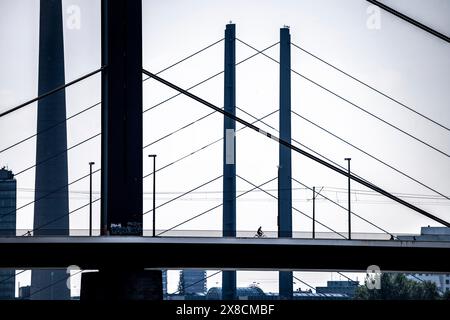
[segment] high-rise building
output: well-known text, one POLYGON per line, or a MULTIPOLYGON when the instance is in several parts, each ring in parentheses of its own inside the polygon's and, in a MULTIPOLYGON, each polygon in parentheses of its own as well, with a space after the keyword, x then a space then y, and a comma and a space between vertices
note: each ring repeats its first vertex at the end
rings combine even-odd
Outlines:
MULTIPOLYGON (((16 195, 17 185, 12 172, 4 167, 0 169, 0 236, 16 236, 16 195)), ((15 269, 0 269, 0 299, 14 299, 15 295, 15 269)))
POLYGON ((180 276, 180 285, 181 293, 185 295, 206 294, 206 270, 182 270, 180 276))
MULTIPOLYGON (((34 222, 33 236, 69 235, 68 196, 68 187, 67 140, 65 90, 60 90, 38 101, 37 120, 36 163, 34 222)), ((39 52, 39 73, 38 94, 41 95, 65 84, 62 6, 61 0, 40 0, 39 52)), ((64 280, 67 276, 66 270, 53 270, 45 269, 32 271, 31 292, 31 298, 36 300, 59 299, 69 299, 69 289, 64 280)))

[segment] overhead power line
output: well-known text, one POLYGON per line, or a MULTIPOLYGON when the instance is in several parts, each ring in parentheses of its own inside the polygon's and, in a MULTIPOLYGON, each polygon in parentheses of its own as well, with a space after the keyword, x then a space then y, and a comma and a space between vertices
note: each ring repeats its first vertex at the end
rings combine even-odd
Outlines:
POLYGON ((17 176, 27 171, 36 167, 53 159, 77 147, 101 135, 101 133, 98 133, 85 139, 80 142, 75 144, 63 151, 57 153, 41 161, 36 163, 33 165, 22 170, 15 174, 15 176, 17 176))
POLYGON ((209 113, 198 118, 193 121, 188 123, 177 129, 153 141, 144 146, 143 149, 144 149, 165 139, 189 127, 205 119, 214 114, 215 114, 215 111, 213 111, 209 113))
MULTIPOLYGON (((375 224, 364 218, 353 212, 351 213, 364 221, 368 223, 382 231, 392 236, 394 236, 385 230, 379 227, 375 224)), ((279 130, 278 130, 272 126, 271 126, 263 121, 259 121, 264 124, 273 130, 277 132, 279 132, 279 130)), ((319 153, 314 151, 315 150, 310 150, 313 152, 333 163, 337 164, 331 160, 330 160, 319 153)), ((347 209, 343 207, 336 202, 324 196, 324 198, 334 203, 343 208, 347 211, 347 209)), ((235 108, 237 108, 248 115, 254 118, 254 116, 253 115, 238 107, 235 108)), ((292 141, 293 141, 305 147, 306 147, 299 142, 293 138, 292 137, 292 141)), ((313 189, 309 187, 303 184, 302 184, 307 189, 311 190, 313 189)), ((294 180, 299 183, 301 183, 300 182, 294 179, 292 180, 294 180)), ((319 191, 317 194, 321 195, 319 191)), ((309 217, 308 215, 309 219, 313 219, 309 217)), ((338 165, 339 166, 342 168, 342 166, 338 165)), ((265 190, 260 189, 263 191, 265 190)), ((358 177, 362 178, 359 176, 358 176, 358 177)), ((294 208, 293 208, 293 209, 297 210, 294 208)))
MULTIPOLYGON (((222 137, 215 140, 179 158, 171 162, 164 165, 156 170, 155 172, 158 172, 163 170, 175 164, 196 154, 223 140, 223 135, 222 137)), ((275 110, 258 119, 251 123, 256 123, 278 112, 278 110, 275 110)), ((144 179, 154 174, 151 172, 143 176, 143 180, 144 179)), ((246 128, 245 126, 241 127, 241 128, 236 130, 236 132, 238 132, 246 128)))
MULTIPOLYGON (((275 196, 263 189, 262 187, 255 184, 244 178, 239 175, 235 175, 239 178, 249 184, 260 190, 265 193, 271 197, 275 199, 277 199, 279 198, 275 196)), ((315 219, 315 222, 329 230, 345 239, 347 239, 347 237, 346 237, 342 234, 329 227, 323 223, 315 219)), ((293 210, 312 220, 313 218, 308 215, 302 211, 294 207, 291 207, 293 210)))
MULTIPOLYGON (((180 195, 169 200, 156 207, 155 206, 155 210, 164 206, 191 193, 221 178, 224 175, 220 175, 190 190, 185 192, 180 195)), ((147 211, 142 214, 144 215, 148 213, 153 212, 153 209, 151 209, 147 211)))
MULTIPOLYGON (((374 223, 364 218, 358 214, 351 210, 351 214, 366 222, 367 223, 383 232, 393 237, 395 237, 393 234, 380 227, 374 223)), ((342 209, 346 211, 348 211, 348 209, 337 202, 326 196, 322 193, 319 191, 318 193, 316 190, 316 194, 323 197, 325 199, 329 201, 342 209)), ((309 187, 305 184, 294 178, 292 178, 292 180, 303 186, 307 188, 311 191, 313 191, 313 189, 309 187)))
MULTIPOLYGON (((34 200, 27 203, 23 205, 16 209, 6 213, 0 216, 0 221, 5 217, 10 215, 15 214, 22 209, 43 199, 51 195, 67 188, 71 185, 76 183, 90 176, 90 174, 87 174, 75 180, 74 180, 67 184, 63 186, 49 192, 44 195, 34 199, 34 200)), ((101 170, 100 168, 92 172, 93 175, 101 170)))
POLYGON ((419 112, 396 99, 392 97, 378 89, 355 77, 341 69, 328 62, 314 54, 300 46, 294 43, 290 43, 295 47, 311 56, 325 64, 352 79, 381 95, 408 110, 440 127, 450 132, 450 128, 446 126, 419 112))
POLYGON ((60 279, 51 283, 50 284, 39 289, 31 293, 28 297, 29 298, 33 296, 38 293, 48 289, 61 282, 66 281, 73 276, 75 276, 82 273, 84 271, 82 270, 79 271, 73 274, 68 274, 67 276, 60 279))
POLYGON ((348 174, 348 172, 325 161, 304 150, 301 149, 269 133, 264 131, 258 127, 236 116, 193 94, 162 78, 144 69, 143 68, 143 73, 152 77, 159 82, 160 82, 171 88, 180 92, 192 99, 248 127, 261 134, 294 151, 305 156, 318 163, 344 176, 348 177, 354 181, 359 183, 368 188, 378 192, 395 201, 431 219, 448 227, 450 227, 450 223, 406 201, 371 183, 352 174, 348 174))
POLYGON ((100 200, 101 199, 100 197, 96 199, 89 203, 87 203, 69 212, 68 213, 55 218, 39 226, 28 231, 21 236, 27 236, 31 234, 31 232, 33 232, 41 229, 47 226, 76 212, 82 209, 88 207, 92 202, 92 204, 100 200))

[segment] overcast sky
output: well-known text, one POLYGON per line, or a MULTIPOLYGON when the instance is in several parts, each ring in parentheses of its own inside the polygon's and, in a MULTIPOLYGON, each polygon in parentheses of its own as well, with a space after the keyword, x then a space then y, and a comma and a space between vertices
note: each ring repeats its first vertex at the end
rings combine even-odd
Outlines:
MULTIPOLYGON (((278 1, 274 0, 182 1, 157 1, 143 0, 143 64, 146 69, 155 72, 223 37, 226 22, 236 23, 237 37, 261 50, 279 41, 279 27, 290 25, 292 41, 338 67, 446 126, 450 127, 450 48, 449 44, 383 11, 374 25, 374 10, 365 0, 278 1)), ((450 196, 449 158, 395 130, 294 74, 292 78, 292 106, 293 110, 442 193, 450 196)), ((0 0, 0 110, 4 111, 37 95, 39 14, 39 0, 0 0)), ((337 93, 448 154, 450 150, 450 132, 419 117, 292 47, 292 68, 337 93)), ((450 220, 449 201, 437 199, 436 194, 386 167, 293 115, 292 120, 292 137, 343 166, 345 157, 351 157, 353 172, 391 192, 414 195, 405 199, 446 220, 450 220)), ((66 82, 100 67, 100 1, 63 0, 66 82)), ((278 109, 278 65, 264 56, 258 56, 237 67, 237 106, 259 118, 278 109)), ((222 174, 222 143, 220 142, 157 173, 157 205, 222 174)), ((152 165, 146 154, 157 153, 157 168, 167 164, 221 137, 224 117, 216 114, 144 150, 144 173, 149 173, 152 165)), ((258 185, 277 176, 278 144, 246 128, 237 134, 237 174, 258 185)), ((420 233, 420 226, 437 224, 380 196, 357 192, 352 195, 352 210, 392 233, 420 233)), ((144 114, 144 146, 211 111, 207 108, 184 97, 178 97, 144 114)), ((222 181, 219 179, 195 193, 157 210, 157 229, 167 229, 221 202, 222 181)), ((293 157, 293 177, 309 186, 324 187, 324 194, 346 207, 347 179, 295 153, 293 157)), ((264 231, 276 230, 277 202, 262 192, 255 192, 238 199, 237 229, 255 231, 261 225, 264 231)), ((223 41, 215 47, 160 75, 180 86, 186 88, 223 69, 223 41)), ((445 34, 450 35, 450 0, 384 0, 383 2, 445 34)), ((0 119, 0 150, 36 131, 36 103, 0 119)), ((68 116, 100 101, 100 76, 95 76, 66 90, 68 116)), ((69 151, 69 182, 88 173, 88 161, 95 161, 98 169, 100 162, 100 139, 96 138, 69 151)), ((100 106, 68 121, 68 147, 100 132, 100 106)), ((35 139, 0 154, 0 166, 6 165, 16 173, 35 163, 35 139)), ((318 220, 338 231, 346 232, 347 216, 345 211, 319 198, 316 207, 318 220)), ((180 227, 175 230, 221 230, 223 212, 220 207, 180 227)), ((193 89, 194 93, 219 106, 223 106, 223 75, 193 89)), ((144 82, 144 110, 176 93, 152 80, 144 82)), ((34 199, 34 169, 17 176, 19 207, 34 199)), ((70 209, 74 210, 88 201, 89 181, 85 179, 70 187, 70 209)), ((312 214, 311 193, 293 182, 293 205, 306 214, 312 214)), ((33 205, 17 211, 17 228, 25 231, 33 227, 33 205)), ((80 210, 70 216, 71 234, 88 227, 88 210, 80 210)), ((295 231, 311 232, 311 220, 293 212, 293 227, 295 231)), ((144 179, 144 210, 152 207, 152 177, 144 179)), ((351 229, 356 232, 381 232, 355 217, 351 229)), ((243 59, 255 52, 237 42, 237 61, 243 59)), ((278 130, 278 113, 264 120, 278 130)), ((279 60, 279 47, 275 46, 266 53, 279 60)), ((238 179, 237 190, 250 190, 250 185, 238 179)), ((144 216, 144 228, 151 229, 151 214, 144 216)), ((276 181, 264 186, 276 196, 276 181)), ((95 208, 95 228, 99 222, 98 202, 95 208)), ((100 190, 98 173, 94 180, 94 190, 100 190)), ((277 285, 268 281, 261 287, 273 289, 277 285)), ((359 185, 353 184, 354 190, 367 190, 359 185)), ((244 119, 253 121, 248 115, 238 112, 244 119)), ((259 124, 265 130, 276 133, 273 129, 259 124)), ((320 277, 312 276, 310 282, 317 282, 320 277)), ((318 225, 317 231, 327 231, 318 225)))

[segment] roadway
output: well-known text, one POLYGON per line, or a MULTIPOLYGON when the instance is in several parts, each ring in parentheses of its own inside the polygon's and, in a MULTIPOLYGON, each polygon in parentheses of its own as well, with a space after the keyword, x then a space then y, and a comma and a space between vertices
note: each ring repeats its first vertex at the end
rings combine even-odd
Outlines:
POLYGON ((382 271, 395 271, 423 273, 432 272, 450 272, 450 260, 445 258, 450 256, 450 242, 440 241, 359 240, 316 239, 258 238, 148 237, 111 236, 107 237, 0 237, 0 268, 45 268, 66 267, 70 265, 76 265, 83 269, 120 268, 138 269, 145 268, 156 268, 179 269, 183 268, 226 269, 281 270, 365 271, 369 265, 378 265, 382 271))

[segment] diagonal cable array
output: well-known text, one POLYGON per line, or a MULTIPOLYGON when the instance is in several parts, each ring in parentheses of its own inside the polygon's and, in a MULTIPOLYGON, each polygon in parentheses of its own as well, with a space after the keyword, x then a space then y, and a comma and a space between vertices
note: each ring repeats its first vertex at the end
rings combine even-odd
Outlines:
POLYGON ((359 83, 375 92, 392 101, 398 105, 421 117, 438 126, 450 132, 450 128, 427 116, 417 111, 413 108, 405 104, 376 88, 372 86, 350 74, 321 58, 302 47, 292 42, 292 46, 309 55, 327 65, 335 70, 359 83))
POLYGON ((198 118, 191 122, 190 122, 175 130, 145 145, 144 145, 143 149, 144 149, 153 145, 187 128, 207 118, 216 113, 213 111, 209 113, 198 118))
MULTIPOLYGON (((297 75, 320 88, 325 91, 333 95, 372 117, 400 132, 404 134, 410 138, 424 145, 445 156, 450 158, 450 154, 445 152, 425 141, 391 123, 378 116, 362 107, 342 96, 329 89, 308 77, 300 73, 293 69, 290 71, 297 75)), ((241 40, 237 39, 237 40, 255 51, 260 52, 259 50, 247 43, 241 40)), ((279 61, 273 58, 265 53, 260 53, 264 56, 276 63, 279 64, 279 61)))
MULTIPOLYGON (((157 170, 155 171, 158 172, 179 162, 197 153, 222 140, 224 138, 220 138, 208 144, 203 147, 188 154, 172 162, 165 165, 157 170)), ((204 119, 215 112, 212 112, 196 120, 190 124, 184 126, 167 135, 156 140, 144 146, 143 148, 146 148, 153 144, 163 140, 168 137, 188 127, 196 122, 204 119)), ((72 213, 82 209, 88 205, 87 204, 72 211, 65 215, 59 217, 54 220, 56 221, 72 213)), ((188 194, 193 190, 191 190, 159 206, 160 207, 181 197, 188 194)), ((239 64, 249 60, 259 54, 259 53, 250 56, 244 59, 236 64, 239 64)), ((168 99, 146 110, 147 111, 152 109, 172 99, 168 99)), ((263 119, 279 111, 276 110, 261 118, 263 119)), ((211 79, 211 76, 200 83, 199 85, 211 79)), ((267 50, 279 43, 276 43, 266 48, 267 50)), ((160 71, 159 73, 167 70, 171 67, 167 67, 160 71)), ((147 174, 142 178, 146 178, 154 173, 147 174)), ((89 176, 88 175, 76 180, 76 182, 89 176)), ((143 213, 145 215, 153 210, 153 209, 143 213)), ((179 63, 175 63, 170 66, 173 67, 179 63)), ((39 226, 40 227, 32 231, 42 228, 44 226, 39 226)), ((45 225, 55 222, 53 220, 45 225)), ((92 202, 97 202, 100 198, 99 198, 92 202)), ((240 130, 244 129, 246 127, 242 127, 240 130)), ((187 59, 183 59, 184 62, 187 59)), ((215 179, 216 180, 222 176, 215 179)), ((200 188, 201 186, 195 189, 200 188)), ((219 43, 219 41, 215 43, 219 43)), ((69 183, 71 184, 75 182, 69 183)), ((209 183, 203 184, 205 185, 209 183)))
MULTIPOLYGON (((337 163, 329 158, 318 152, 309 147, 304 144, 293 138, 291 140, 298 144, 304 148, 322 158, 338 167, 339 167, 343 170, 346 170, 341 164, 337 163)), ((264 121, 260 121, 261 123, 265 125, 269 128, 277 132, 279 132, 279 130, 264 121)), ((255 116, 241 108, 236 106, 236 108, 246 114, 255 119, 256 119, 255 116)), ((363 178, 355 173, 352 174, 354 174, 360 178, 363 179, 363 178)))
MULTIPOLYGON (((181 222, 157 234, 157 236, 159 236, 172 230, 180 226, 198 218, 222 206, 224 204, 222 203, 219 204, 208 209, 200 213, 181 222)), ((273 178, 263 183, 258 186, 248 190, 236 196, 236 198, 238 198, 242 196, 251 192, 259 187, 261 187, 277 179, 278 178, 273 178)))
MULTIPOLYGON (((193 151, 171 162, 164 165, 156 170, 155 172, 158 172, 163 170, 177 163, 198 153, 223 140, 223 137, 221 137, 217 139, 193 151)), ((259 122, 264 119, 278 112, 278 110, 275 110, 254 121, 253 124, 259 122)), ((143 176, 144 179, 154 174, 151 172, 143 176)), ((246 128, 245 126, 244 126, 239 129, 235 131, 238 132, 246 128)), ((180 132, 179 131, 178 128, 176 131, 180 132)), ((162 139, 158 139, 159 142, 162 139)), ((152 144, 156 142, 151 143, 152 144)))
POLYGON ((211 103, 193 94, 170 82, 144 69, 143 68, 143 73, 154 78, 156 80, 198 102, 250 128, 255 131, 300 154, 344 176, 348 177, 354 181, 359 183, 366 187, 383 195, 435 221, 446 226, 450 227, 450 223, 416 206, 371 183, 340 168, 335 166, 324 160, 315 156, 314 155, 287 142, 270 133, 264 131, 258 127, 230 113, 225 111, 211 103))
MULTIPOLYGON (((28 101, 5 112, 0 114, 1 117, 20 109, 30 104, 53 94, 70 86, 94 75, 106 68, 107 67, 102 67, 77 79, 70 82, 28 101)), ((23 139, 1 150, 0 153, 7 151, 31 139, 64 123, 69 120, 74 118, 88 111, 101 104, 101 101, 100 101, 78 112, 62 121, 23 139)), ((42 161, 22 170, 14 175, 17 176, 42 164, 97 137, 102 133, 98 133, 90 137, 42 161)), ((1 219, 13 213, 55 193, 66 188, 71 185, 88 177, 89 177, 89 174, 68 183, 68 184, 31 201, 20 207, 16 210, 3 214, 0 218, 1 219)), ((223 41, 223 38, 207 46, 159 71, 158 74, 164 72, 189 59, 223 41)), ((61 219, 67 215, 82 209, 87 205, 85 205, 74 210, 63 216, 57 218, 55 221, 61 219)), ((39 229, 50 223, 48 223, 43 226, 40 226, 32 231, 39 229)), ((100 169, 93 171, 93 174, 100 171, 100 169)), ((144 81, 149 78, 142 80, 144 81)), ((27 232, 25 235, 30 233, 27 232)))
POLYGON ((320 293, 319 292, 318 294, 316 288, 304 281, 293 275, 293 278, 301 283, 305 285, 311 289, 317 292, 315 293, 319 295, 322 296, 324 295, 320 293))
MULTIPOLYGON (((370 221, 364 218, 358 214, 351 210, 351 214, 355 216, 369 224, 374 227, 387 234, 394 238, 397 238, 394 235, 382 228, 370 221)), ((325 199, 329 201, 347 212, 348 212, 348 208, 345 207, 339 204, 339 203, 324 195, 320 192, 316 191, 316 194, 321 196, 325 199)), ((309 187, 295 178, 292 178, 292 180, 310 190, 313 191, 313 189, 309 187)))
MULTIPOLYGON (((222 178, 223 175, 220 175, 196 187, 177 196, 155 207, 155 209, 156 209, 160 208, 185 196, 213 182, 218 180, 218 179, 222 178)), ((147 211, 142 214, 144 215, 148 213, 153 212, 153 209, 151 209, 147 211)))
POLYGON ((88 207, 92 202, 92 204, 100 200, 101 199, 100 197, 96 199, 89 203, 87 203, 73 210, 72 210, 68 213, 55 218, 39 226, 32 229, 33 230, 28 231, 21 236, 29 236, 31 233, 32 232, 39 230, 46 226, 51 224, 63 218, 71 215, 71 214, 76 212, 82 209, 88 207))
MULTIPOLYGON (((278 42, 275 43, 267 47, 256 53, 251 55, 236 63, 235 66, 237 66, 257 56, 274 47, 280 43, 278 42)), ((224 70, 221 71, 216 73, 191 86, 186 89, 186 91, 192 90, 193 89, 211 80, 224 73, 224 70)), ((143 113, 147 112, 173 99, 181 95, 181 93, 176 93, 168 98, 148 108, 144 109, 143 113)), ((147 79, 152 78, 149 74, 147 79)), ((162 72, 161 71, 155 74, 156 75, 157 75, 162 72)))
MULTIPOLYGON (((204 277, 201 279, 189 285, 184 287, 184 290, 195 285, 204 281, 222 272, 222 270, 220 270, 216 272, 211 274, 208 276, 204 277)), ((179 294, 180 292, 180 290, 179 290, 176 291, 170 294, 174 295, 179 294)))

